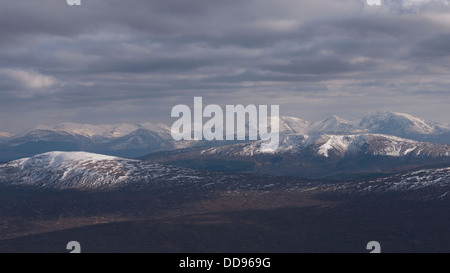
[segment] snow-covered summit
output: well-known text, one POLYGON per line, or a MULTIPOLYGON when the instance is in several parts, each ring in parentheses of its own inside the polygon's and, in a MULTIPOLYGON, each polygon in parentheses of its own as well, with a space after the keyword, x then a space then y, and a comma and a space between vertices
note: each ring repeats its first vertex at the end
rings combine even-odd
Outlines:
POLYGON ((159 180, 166 182, 176 182, 182 180, 182 183, 196 181, 197 178, 194 171, 142 161, 126 159, 118 157, 82 152, 49 152, 31 157, 17 160, 1 165, 0 166, 0 184, 23 186, 37 186, 43 188, 57 189, 94 190, 110 190, 138 184, 143 187, 146 185, 157 185, 159 180))
POLYGON ((335 115, 322 121, 314 122, 308 129, 308 134, 349 134, 361 132, 357 126, 352 122, 339 117, 335 115))
POLYGON ((371 132, 389 134, 399 136, 404 136, 413 134, 422 135, 433 134, 437 134, 442 133, 446 126, 439 126, 439 124, 432 122, 413 116, 409 114, 393 112, 377 112, 375 113, 369 114, 364 117, 363 118, 360 123, 361 127, 371 132))
POLYGON ((321 135, 326 134, 343 135, 360 134, 367 133, 393 135, 394 136, 413 139, 422 141, 432 140, 432 136, 437 136, 450 133, 450 126, 446 124, 429 121, 406 113, 390 112, 375 112, 364 116, 361 120, 351 121, 347 120, 335 115, 321 121, 311 122, 296 118, 284 116, 280 118, 280 133, 298 133, 308 135, 321 135))
MULTIPOLYGON (((446 145, 422 142, 415 141, 394 136, 378 134, 331 135, 333 134, 314 135, 312 136, 296 134, 281 135, 279 148, 269 153, 276 154, 297 154, 322 157, 341 157, 361 154, 380 156, 402 157, 407 155, 414 156, 445 157, 450 157, 450 146, 446 145)), ((220 147, 204 148, 201 152, 202 155, 210 154, 228 156, 240 156, 249 157, 259 154, 267 154, 268 152, 261 150, 261 145, 263 141, 225 146, 220 147)))
POLYGON ((72 134, 80 135, 91 138, 94 137, 117 138, 122 137, 128 135, 137 130, 141 129, 145 129, 157 132, 157 133, 166 134, 171 130, 164 124, 160 123, 154 124, 150 123, 136 124, 120 124, 98 125, 87 124, 69 123, 62 123, 55 126, 43 126, 41 125, 35 128, 37 130, 50 130, 64 132, 72 134))
POLYGON ((310 122, 299 118, 287 116, 281 116, 280 119, 279 124, 280 122, 279 127, 280 133, 292 133, 307 134, 308 129, 311 124, 310 122))
POLYGON ((333 134, 345 134, 360 133, 363 131, 354 122, 346 120, 335 115, 333 116, 321 121, 313 122, 307 121, 296 117, 284 116, 280 117, 280 133, 285 134, 292 133, 308 135, 333 134))
POLYGON ((110 156, 92 153, 82 152, 64 152, 54 151, 35 156, 30 158, 25 158, 17 160, 12 163, 15 163, 24 166, 30 165, 38 163, 42 166, 59 166, 63 164, 78 163, 85 163, 87 162, 92 163, 96 163, 102 161, 118 161, 121 159, 118 157, 110 156))

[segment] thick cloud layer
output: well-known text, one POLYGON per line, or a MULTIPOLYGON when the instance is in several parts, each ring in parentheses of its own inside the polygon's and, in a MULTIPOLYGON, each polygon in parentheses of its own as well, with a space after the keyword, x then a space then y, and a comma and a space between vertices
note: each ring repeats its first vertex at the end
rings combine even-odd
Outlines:
POLYGON ((130 0, 82 0, 82 7, 68 6, 64 0, 30 0, 12 1, 0 0, 0 131, 18 131, 41 124, 50 124, 66 121, 92 123, 112 123, 157 121, 170 122, 170 109, 178 103, 193 104, 193 96, 204 96, 204 104, 280 104, 281 114, 317 120, 334 113, 350 119, 370 111, 383 110, 407 112, 438 121, 449 122, 450 110, 450 6, 446 0, 383 0, 381 6, 369 6, 362 0, 168 0, 164 1, 130 0))

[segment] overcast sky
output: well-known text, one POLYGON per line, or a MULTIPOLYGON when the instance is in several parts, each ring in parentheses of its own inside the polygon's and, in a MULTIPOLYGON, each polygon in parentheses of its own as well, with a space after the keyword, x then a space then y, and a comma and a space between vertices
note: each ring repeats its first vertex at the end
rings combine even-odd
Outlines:
POLYGON ((90 0, 82 0, 82 7, 68 6, 65 0, 0 0, 0 130, 15 133, 41 124, 52 125, 62 122, 75 122, 96 124, 154 122, 159 121, 171 124, 170 110, 179 103, 193 105, 193 96, 203 96, 204 104, 279 104, 281 114, 295 116, 314 121, 336 114, 346 119, 357 119, 369 112, 380 110, 404 112, 441 122, 450 122, 450 6, 447 0, 382 0, 382 6, 368 6, 364 0, 90 0))

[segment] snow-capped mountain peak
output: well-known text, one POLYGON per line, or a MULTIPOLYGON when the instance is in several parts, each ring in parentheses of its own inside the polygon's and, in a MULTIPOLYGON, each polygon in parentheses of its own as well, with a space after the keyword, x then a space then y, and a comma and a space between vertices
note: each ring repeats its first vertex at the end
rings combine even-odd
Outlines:
POLYGON ((311 123, 308 121, 299 118, 287 116, 281 116, 280 119, 279 123, 280 121, 279 127, 280 133, 293 133, 306 134, 309 127, 311 123))
POLYGON ((311 136, 296 134, 289 135, 282 135, 280 139, 280 145, 276 151, 267 152, 261 149, 262 141, 218 147, 206 148, 200 152, 204 155, 209 154, 216 154, 242 156, 251 156, 259 154, 280 154, 284 153, 299 154, 303 154, 307 153, 312 156, 327 157, 333 156, 341 158, 353 154, 368 154, 376 156, 382 156, 401 157, 409 154, 420 155, 450 157, 450 146, 415 141, 389 135, 375 134, 333 135, 329 134, 311 136))
POLYGON ((322 121, 314 122, 308 129, 309 134, 347 134, 356 133, 360 132, 358 127, 354 125, 354 123, 334 115, 334 116, 328 118, 322 121))
POLYGON ((167 134, 170 135, 171 129, 170 127, 163 123, 143 123, 139 124, 139 126, 140 128, 153 131, 157 133, 162 136, 167 134))
POLYGON ((117 138, 129 134, 134 131, 140 128, 140 125, 130 124, 123 124, 101 125, 82 124, 74 123, 62 123, 55 126, 39 126, 35 128, 38 130, 48 130, 61 131, 73 134, 82 135, 86 137, 94 137, 99 136, 111 138, 117 138))
POLYGON ((337 152, 343 155, 348 151, 350 144, 359 136, 355 135, 323 135, 315 142, 320 145, 317 151, 317 155, 322 155, 326 157, 329 157, 329 152, 330 150, 334 150, 334 152, 337 152))
POLYGON ((170 132, 170 128, 166 125, 161 123, 151 124, 153 123, 131 124, 116 124, 94 125, 90 124, 68 123, 62 123, 55 126, 45 126, 41 125, 35 128, 35 130, 47 130, 54 131, 63 132, 71 134, 80 135, 90 138, 98 137, 111 138, 119 138, 128 135, 137 130, 142 129, 153 131, 157 133, 162 136, 167 136, 170 132))
POLYGON ((389 134, 400 136, 404 136, 410 134, 433 134, 438 133, 437 131, 436 124, 417 117, 415 117, 409 114, 393 112, 377 112, 364 116, 360 123, 360 126, 365 129, 372 131, 370 132, 389 134))

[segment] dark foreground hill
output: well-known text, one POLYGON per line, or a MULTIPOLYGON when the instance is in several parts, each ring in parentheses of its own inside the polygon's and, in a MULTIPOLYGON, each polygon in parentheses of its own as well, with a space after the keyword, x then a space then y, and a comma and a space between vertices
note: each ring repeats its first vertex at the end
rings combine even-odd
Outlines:
MULTIPOLYGON (((46 187, 41 183, 2 183, 0 191, 0 252, 67 252, 66 245, 69 241, 79 241, 83 252, 367 252, 366 246, 369 241, 379 241, 383 252, 450 252, 450 238, 447 234, 450 227, 448 215, 450 211, 450 168, 414 171, 372 180, 342 183, 245 174, 229 174, 195 171, 189 183, 178 183, 173 177, 184 178, 180 173, 158 179, 160 186, 134 187, 115 187, 107 190, 103 187, 86 189, 46 187)), ((100 168, 102 157, 95 156, 97 167, 91 160, 88 165, 85 160, 77 170, 80 180, 88 170, 99 175, 111 174, 111 168, 100 168)), ((63 154, 66 160, 54 161, 50 165, 58 172, 58 166, 67 166, 77 156, 63 154)), ((107 157, 108 164, 121 163, 120 159, 107 157)), ((78 185, 76 177, 69 181, 67 185, 78 185)), ((142 164, 138 161, 128 162, 126 164, 142 164)), ((124 169, 116 168, 119 173, 123 173, 124 169)), ((92 172, 87 177, 96 177, 92 172)), ((38 169, 35 173, 40 178, 38 169)))

